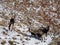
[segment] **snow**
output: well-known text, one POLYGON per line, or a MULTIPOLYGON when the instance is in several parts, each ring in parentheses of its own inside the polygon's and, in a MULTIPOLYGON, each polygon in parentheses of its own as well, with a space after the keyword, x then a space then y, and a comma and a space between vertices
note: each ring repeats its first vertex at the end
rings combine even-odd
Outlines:
POLYGON ((31 8, 29 7, 27 7, 27 9, 29 12, 31 8))
POLYGON ((57 8, 53 7, 53 10, 56 11, 56 9, 57 8))
POLYGON ((0 21, 2 21, 2 18, 0 16, 0 21))
POLYGON ((30 3, 34 2, 34 0, 30 0, 30 3))
POLYGON ((36 14, 39 10, 40 12, 41 7, 41 6, 37 8, 36 7, 32 7, 36 10, 36 14))
MULTIPOLYGON (((29 37, 25 36, 21 35, 23 34, 18 34, 17 32, 13 31, 8 31, 7 33, 8 35, 3 34, 2 32, 5 31, 5 32, 7 31, 3 29, 3 26, 0 26, 0 36, 1 40, 0 38, 1 41, 0 42, 3 40, 1 39, 6 40, 6 45, 10 44, 8 42, 9 40, 13 41, 13 38, 13 37, 17 39, 14 40, 15 41, 19 43, 18 45, 20 44, 31 45, 47 45, 52 42, 52 38, 49 34, 46 38, 45 36, 46 41, 45 39, 46 42, 44 42, 40 40, 36 39, 32 37, 27 36, 29 37), (25 38, 29 39, 31 40, 25 40, 25 38), (21 42, 25 41, 24 42, 24 43, 21 42), (21 36, 16 36, 19 35, 21 36)), ((30 33, 26 32, 28 35, 32 35, 30 33)), ((7 27, 4 28, 9 29, 7 27)))
POLYGON ((4 10, 3 9, 2 5, 0 3, 0 11, 4 10))
POLYGON ((41 7, 40 7, 36 9, 36 12, 40 11, 41 7))

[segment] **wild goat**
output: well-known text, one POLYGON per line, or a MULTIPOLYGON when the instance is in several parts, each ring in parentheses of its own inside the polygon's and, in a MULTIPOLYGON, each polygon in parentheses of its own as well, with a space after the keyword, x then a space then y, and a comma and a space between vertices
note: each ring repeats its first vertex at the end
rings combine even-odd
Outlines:
POLYGON ((44 33, 42 34, 45 34, 47 35, 47 33, 49 30, 49 26, 45 27, 42 27, 44 28, 40 30, 44 33))
POLYGON ((36 35, 41 38, 43 38, 42 35, 46 34, 47 35, 48 30, 49 32, 49 26, 45 27, 41 28, 43 29, 35 30, 29 30, 33 36, 37 36, 36 35))
POLYGON ((11 17, 8 28, 10 30, 11 25, 13 29, 14 26, 15 20, 15 19, 15 15, 11 17))

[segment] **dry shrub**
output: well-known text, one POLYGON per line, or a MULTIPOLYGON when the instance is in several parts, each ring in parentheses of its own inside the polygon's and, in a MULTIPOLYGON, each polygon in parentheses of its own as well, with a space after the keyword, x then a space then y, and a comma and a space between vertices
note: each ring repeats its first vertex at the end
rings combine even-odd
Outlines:
POLYGON ((8 33, 4 31, 3 32, 4 35, 8 35, 8 33))
POLYGON ((1 44, 4 45, 5 45, 6 41, 4 40, 2 40, 1 44))

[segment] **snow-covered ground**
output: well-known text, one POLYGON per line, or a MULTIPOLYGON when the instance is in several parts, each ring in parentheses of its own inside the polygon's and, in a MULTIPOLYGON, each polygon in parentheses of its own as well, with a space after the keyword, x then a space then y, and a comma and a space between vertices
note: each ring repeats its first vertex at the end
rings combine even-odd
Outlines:
MULTIPOLYGON (((13 44, 16 44, 16 45, 23 45, 24 44, 24 45, 47 45, 50 44, 52 42, 52 37, 53 37, 53 35, 48 35, 47 37, 45 37, 45 42, 37 39, 37 38, 34 37, 24 36, 24 35, 20 34, 19 33, 13 30, 11 31, 7 29, 7 27, 5 27, 7 30, 5 30, 3 26, 0 26, 0 45, 2 45, 1 42, 6 41, 5 45, 9 45, 9 41, 13 42, 13 44), (8 31, 7 30, 8 30, 8 31), (15 43, 16 42, 16 43, 15 43)), ((31 33, 26 32, 27 35, 31 33)))

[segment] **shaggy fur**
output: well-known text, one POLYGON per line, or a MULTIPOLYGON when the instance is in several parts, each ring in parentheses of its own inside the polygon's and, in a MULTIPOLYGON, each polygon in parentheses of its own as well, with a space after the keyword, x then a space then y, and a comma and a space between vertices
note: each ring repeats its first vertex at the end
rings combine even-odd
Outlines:
POLYGON ((35 30, 29 30, 33 36, 37 36, 36 35, 41 38, 43 38, 42 35, 46 34, 46 36, 49 30, 49 26, 45 27, 41 28, 43 29, 35 30))

